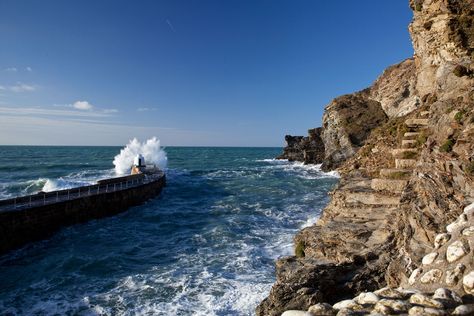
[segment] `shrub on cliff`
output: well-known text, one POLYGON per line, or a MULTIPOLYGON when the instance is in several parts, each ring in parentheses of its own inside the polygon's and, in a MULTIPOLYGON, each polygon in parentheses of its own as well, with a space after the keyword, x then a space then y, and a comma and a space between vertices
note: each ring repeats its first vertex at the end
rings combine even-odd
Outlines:
POLYGON ((305 257, 305 243, 302 241, 298 241, 295 248, 295 256, 299 258, 305 257))
POLYGON ((443 152, 447 152, 447 153, 452 151, 453 145, 454 147, 455 142, 452 138, 448 138, 442 146, 440 147, 440 151, 443 152))

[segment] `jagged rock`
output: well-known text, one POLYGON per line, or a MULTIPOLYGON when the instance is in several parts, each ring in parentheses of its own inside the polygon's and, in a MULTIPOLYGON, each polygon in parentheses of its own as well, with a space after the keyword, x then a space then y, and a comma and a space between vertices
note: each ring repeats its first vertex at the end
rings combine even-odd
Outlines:
MULTIPOLYGON (((277 264, 277 280, 268 297, 257 309, 258 316, 276 316, 289 309, 306 309, 319 302, 333 303, 371 290, 381 298, 370 312, 384 314, 393 312, 392 308, 381 303, 388 298, 375 291, 383 286, 413 288, 426 295, 441 287, 446 287, 464 297, 473 294, 474 278, 472 267, 472 245, 462 244, 468 254, 455 259, 460 241, 472 241, 471 229, 474 211, 464 212, 465 216, 449 227, 451 233, 437 236, 462 213, 463 207, 474 201, 474 177, 473 171, 474 151, 474 79, 469 76, 456 77, 453 70, 459 65, 468 69, 474 69, 474 0, 409 0, 415 14, 410 30, 414 45, 414 81, 407 80, 408 84, 390 82, 400 74, 410 72, 408 62, 381 80, 379 86, 361 92, 335 99, 326 109, 321 135, 325 148, 324 169, 339 168, 341 176, 340 184, 331 194, 331 201, 316 224, 301 231, 295 238, 295 243, 305 244, 305 258, 281 258, 277 264), (387 108, 400 101, 398 91, 386 96, 376 94, 391 90, 390 84, 395 88, 409 86, 409 98, 420 101, 413 112, 403 118, 386 118, 385 112, 396 116, 398 110, 387 108), (394 169, 391 151, 401 146, 401 136, 412 142, 405 142, 405 146, 416 146, 418 154, 415 159, 395 162, 395 166, 405 173, 378 171, 394 169), (371 189, 371 180, 380 176, 384 178, 409 180, 402 194, 371 189), (423 256, 431 252, 433 240, 438 257, 429 265, 421 266, 423 256), (299 293, 300 288, 311 289, 299 293)), ((401 298, 412 315, 444 315, 448 309, 443 310, 411 305, 401 298)), ((436 297, 437 301, 447 306, 454 303, 447 298, 436 297)), ((399 109, 411 107, 407 98, 399 103, 399 109)))
POLYGON ((371 98, 380 103, 384 111, 389 117, 393 117, 405 115, 413 111, 421 104, 415 90, 416 82, 416 72, 414 59, 410 58, 401 62, 401 63, 388 67, 378 79, 374 83, 370 90, 370 94, 371 98))
POLYGON ((369 99, 369 95, 368 91, 362 91, 357 93, 345 95, 334 99, 326 108, 323 117, 323 126, 322 137, 325 147, 325 156, 322 168, 324 170, 331 170, 337 168, 350 157, 352 157, 365 142, 371 131, 387 121, 387 116, 384 112, 379 102, 369 99))
POLYGON ((282 155, 278 156, 277 159, 287 159, 290 161, 298 161, 303 162, 309 164, 319 164, 323 162, 325 152, 324 148, 324 144, 321 138, 321 128, 316 128, 308 130, 308 137, 286 135, 285 140, 287 144, 282 155))

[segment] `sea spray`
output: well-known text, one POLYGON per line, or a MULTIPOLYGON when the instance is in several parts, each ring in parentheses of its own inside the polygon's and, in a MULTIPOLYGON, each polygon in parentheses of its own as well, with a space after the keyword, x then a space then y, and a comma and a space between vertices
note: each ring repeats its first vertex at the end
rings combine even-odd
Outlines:
POLYGON ((167 163, 167 159, 166 152, 162 149, 160 145, 160 141, 155 137, 147 140, 146 142, 142 143, 135 138, 130 141, 114 158, 113 164, 115 165, 115 170, 117 174, 124 174, 129 173, 131 167, 133 163, 134 158, 139 154, 143 155, 147 164, 154 164, 161 169, 166 168, 167 163))

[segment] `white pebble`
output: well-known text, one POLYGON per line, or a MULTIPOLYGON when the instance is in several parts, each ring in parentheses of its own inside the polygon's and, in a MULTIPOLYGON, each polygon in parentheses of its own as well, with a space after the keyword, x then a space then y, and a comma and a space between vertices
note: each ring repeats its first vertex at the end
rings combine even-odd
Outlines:
POLYGON ((437 257, 439 253, 433 252, 424 256, 422 260, 422 264, 424 265, 428 265, 432 264, 437 257))

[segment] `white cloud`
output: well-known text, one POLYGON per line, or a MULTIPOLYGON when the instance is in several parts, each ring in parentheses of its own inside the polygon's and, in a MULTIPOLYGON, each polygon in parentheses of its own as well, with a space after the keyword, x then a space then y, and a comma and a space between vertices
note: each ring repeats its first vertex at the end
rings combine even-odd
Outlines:
POLYGON ((22 83, 17 83, 16 85, 10 86, 7 89, 11 91, 19 93, 20 92, 31 92, 36 90, 36 88, 35 86, 22 83))
POLYGON ((4 69, 6 70, 4 71, 9 72, 16 72, 19 70, 15 67, 9 67, 4 69))
POLYGON ((5 90, 8 89, 4 86, 1 86, 0 84, 0 90, 5 90))
POLYGON ((26 71, 31 72, 33 71, 31 67, 26 67, 26 69, 25 67, 26 71))
POLYGON ((87 101, 77 101, 72 105, 75 109, 82 110, 92 110, 94 106, 87 101))

